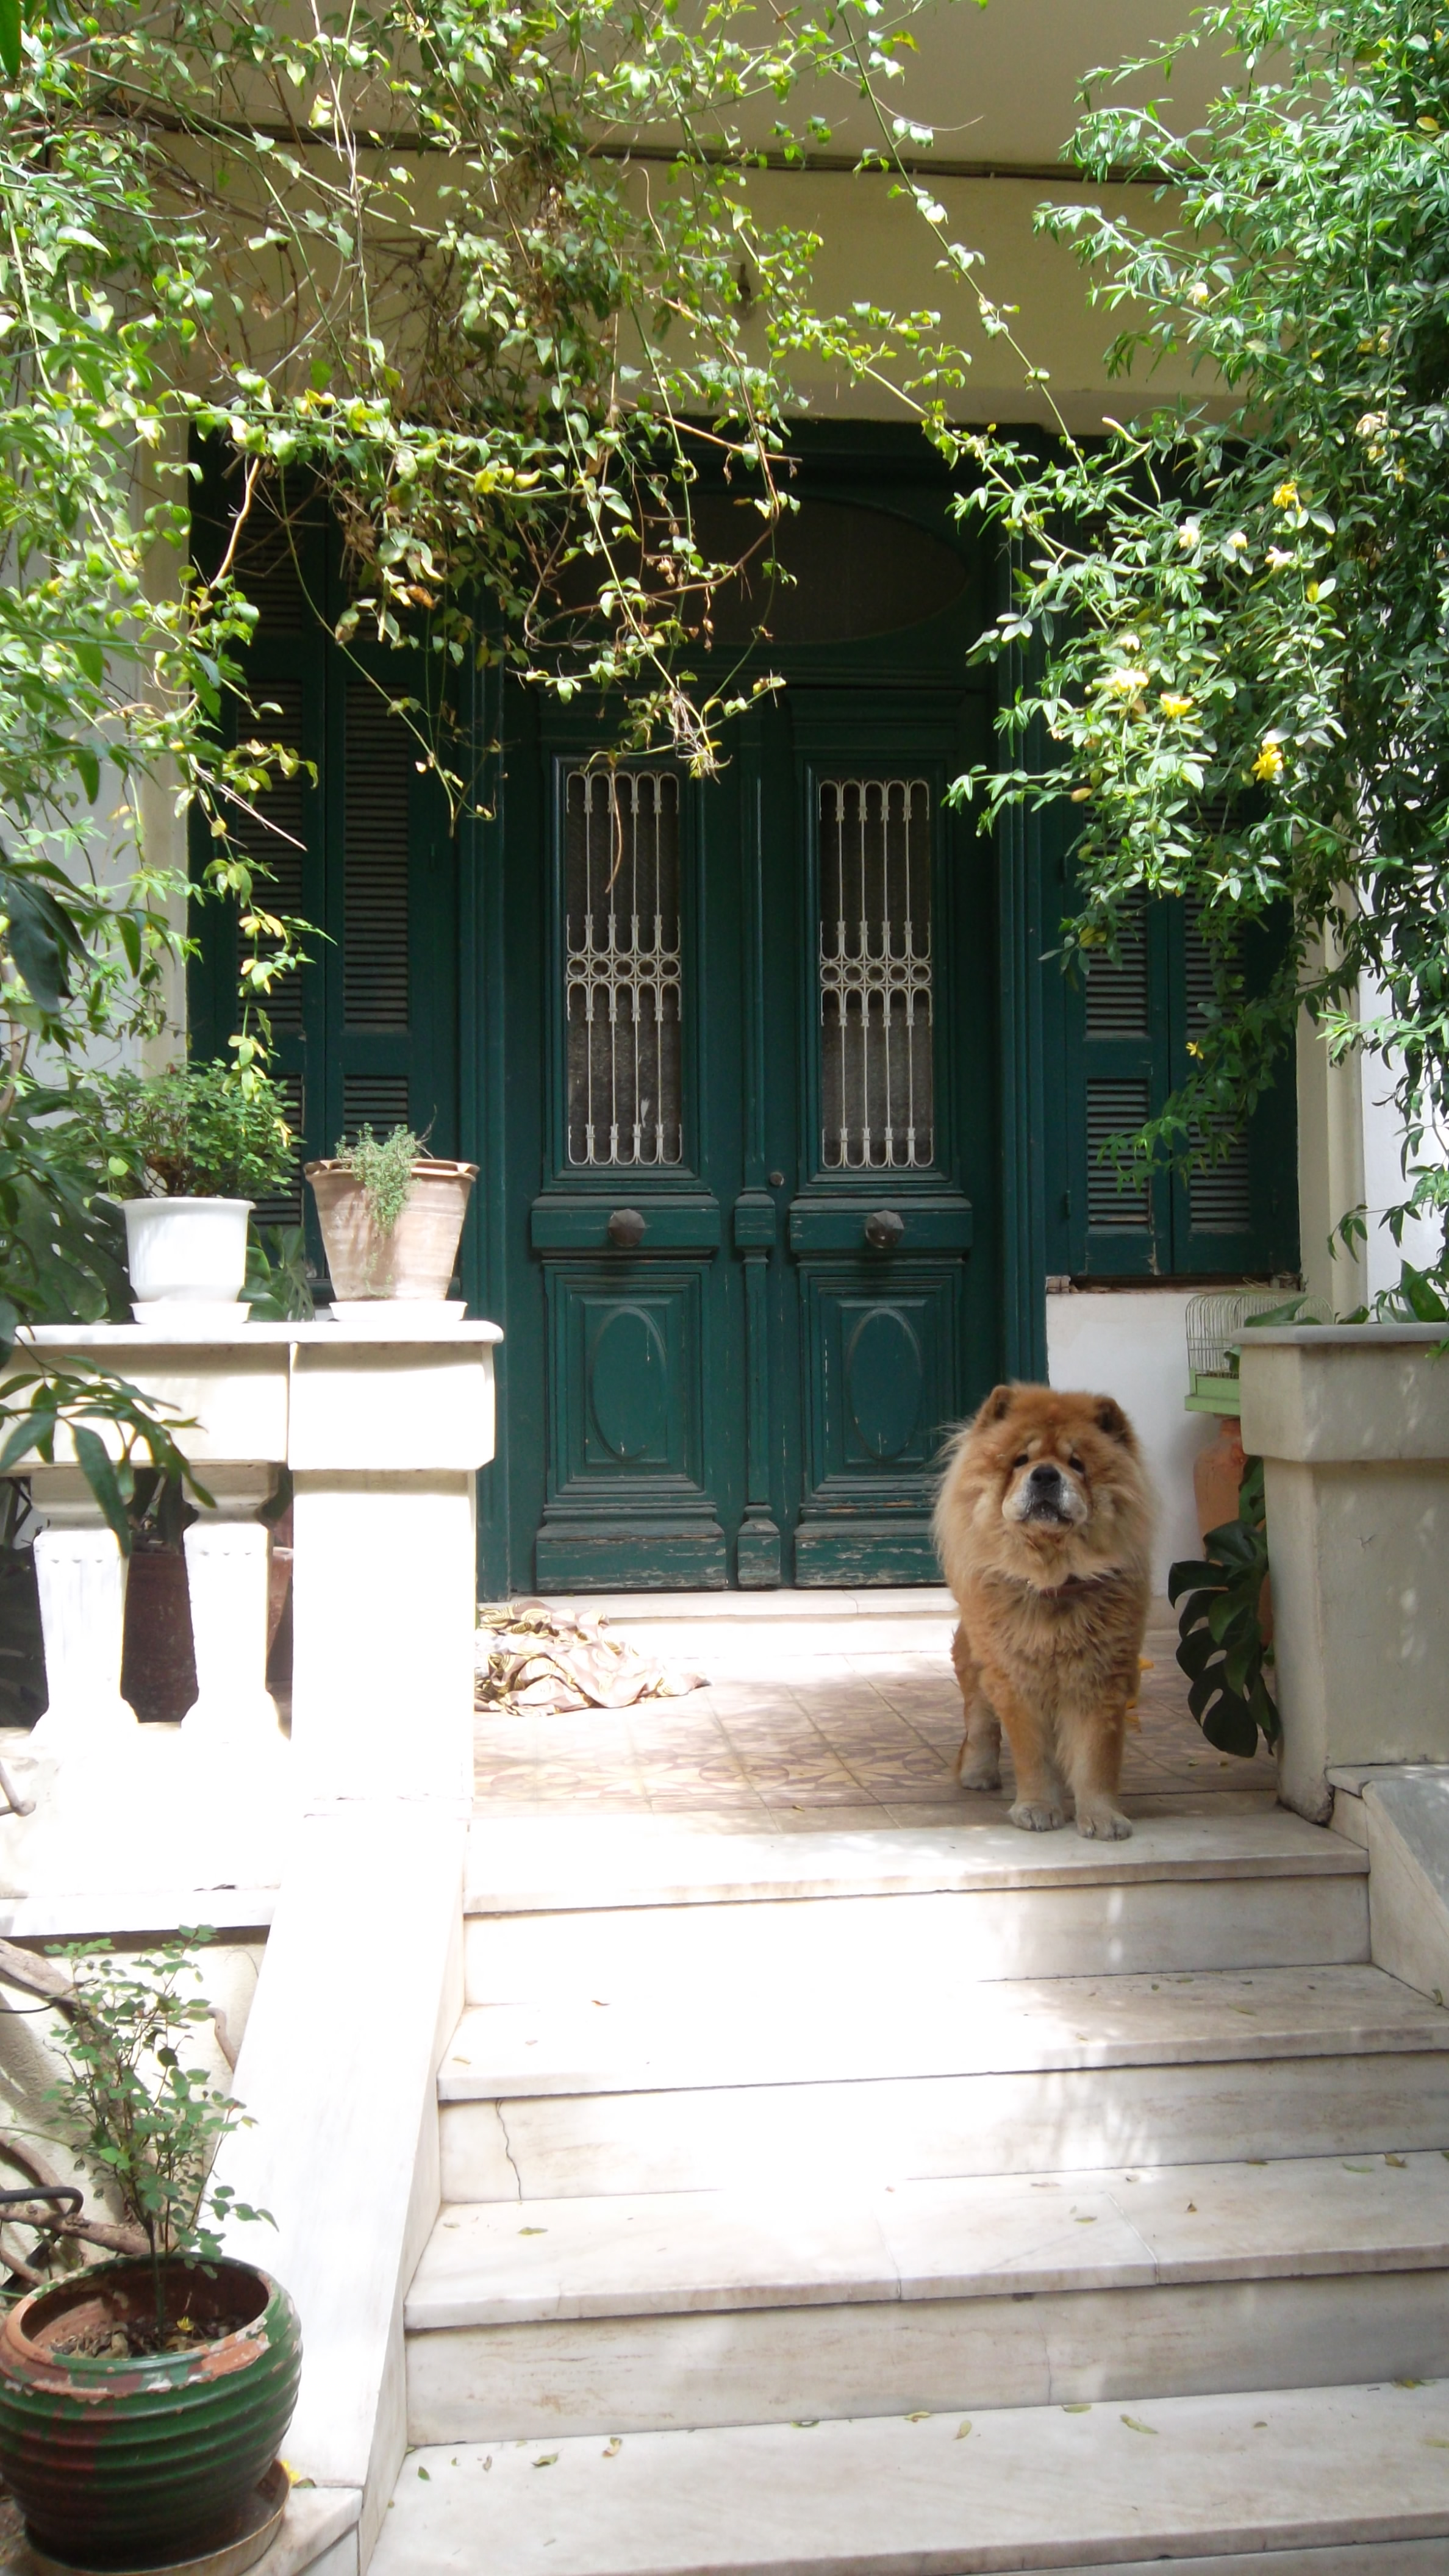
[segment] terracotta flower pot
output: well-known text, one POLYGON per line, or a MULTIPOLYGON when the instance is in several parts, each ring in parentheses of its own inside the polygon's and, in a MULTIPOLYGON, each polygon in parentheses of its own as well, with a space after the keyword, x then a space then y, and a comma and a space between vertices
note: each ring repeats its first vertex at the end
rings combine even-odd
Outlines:
POLYGON ((390 1232, 380 1231, 371 1219, 361 1182, 336 1159, 307 1164, 305 1173, 314 1191, 334 1295, 341 1301, 392 1300, 445 1300, 453 1274, 469 1193, 479 1173, 476 1164, 429 1159, 415 1161, 410 1197, 390 1232))
POLYGON ((243 2526, 249 2501, 279 2452, 296 2403, 301 2363, 300 2327, 286 2290, 255 2267, 222 2260, 211 2275, 175 2263, 167 2266, 168 2314, 198 2319, 244 2317, 244 2325, 211 2342, 137 2359, 125 2356, 59 2358, 52 2347, 90 2326, 154 2314, 153 2280, 148 2262, 108 2264, 23 2298, 0 2326, 0 2470, 37 2547, 65 2563, 98 2569, 161 2566, 225 2547, 243 2526))

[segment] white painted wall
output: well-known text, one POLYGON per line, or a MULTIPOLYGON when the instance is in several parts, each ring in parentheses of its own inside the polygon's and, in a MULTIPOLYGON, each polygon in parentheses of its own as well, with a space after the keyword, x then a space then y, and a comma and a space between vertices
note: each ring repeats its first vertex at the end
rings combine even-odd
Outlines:
MULTIPOLYGON (((1298 1055, 1299 1164, 1301 1258, 1307 1288, 1328 1301, 1336 1315, 1347 1316, 1398 1282, 1404 1260, 1419 1268, 1433 1266, 1443 1235, 1437 1221, 1420 1219, 1405 1227, 1402 1245, 1395 1245, 1383 1213, 1407 1195, 1402 1166, 1402 1133, 1392 1100, 1393 1069, 1380 1058, 1361 1054, 1331 1066, 1324 1040, 1305 1017, 1300 1028, 1298 1055), (1361 1246, 1331 1248, 1334 1229, 1345 1214, 1360 1207, 1367 1213, 1368 1239, 1361 1246)), ((1416 1159, 1425 1163, 1449 1161, 1449 1140, 1424 1137, 1416 1159)), ((1372 1017, 1372 1005, 1360 1004, 1363 1015, 1372 1017)))
POLYGON ((1107 1291, 1048 1292, 1046 1307, 1049 1382, 1055 1387, 1111 1394, 1121 1403, 1138 1433, 1157 1495, 1158 1517, 1153 1563, 1154 1590, 1164 1593, 1171 1562, 1200 1553, 1192 1480, 1193 1459, 1217 1434, 1212 1419, 1183 1409, 1188 1387, 1185 1316, 1189 1292, 1165 1285, 1107 1291))
MULTIPOLYGON (((1408 1193, 1402 1165, 1402 1131, 1391 1099, 1392 1069, 1379 1058, 1364 1061, 1359 1078, 1363 1147, 1363 1201, 1368 1214, 1369 1234, 1364 1256, 1368 1298, 1396 1285, 1405 1260, 1417 1268, 1433 1266, 1442 1243, 1442 1227, 1421 1217, 1405 1225, 1401 1244, 1395 1244, 1382 1213, 1408 1193)), ((1426 1135, 1415 1162, 1443 1163, 1445 1150, 1426 1135)))

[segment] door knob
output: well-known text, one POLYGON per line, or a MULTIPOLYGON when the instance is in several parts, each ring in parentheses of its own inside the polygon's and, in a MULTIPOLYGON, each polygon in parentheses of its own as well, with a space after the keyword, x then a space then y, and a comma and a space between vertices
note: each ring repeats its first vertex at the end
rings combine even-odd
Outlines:
POLYGON ((635 1209, 625 1207, 613 1211, 609 1217, 606 1230, 609 1243, 619 1250, 636 1250, 640 1244, 646 1231, 646 1220, 642 1213, 635 1209))
POLYGON ((867 1243, 876 1250, 885 1251, 893 1249, 900 1243, 905 1231, 904 1220, 895 1210, 881 1209, 868 1214, 864 1223, 864 1232, 867 1243))

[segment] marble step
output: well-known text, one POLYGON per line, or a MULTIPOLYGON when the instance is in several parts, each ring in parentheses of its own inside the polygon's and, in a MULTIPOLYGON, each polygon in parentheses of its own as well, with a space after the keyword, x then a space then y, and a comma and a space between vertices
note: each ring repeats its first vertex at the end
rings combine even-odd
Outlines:
POLYGON ((422 2442, 659 2430, 834 2416, 1216 2392, 1241 2380, 1245 2350, 1259 2385, 1292 2387, 1329 2366, 1336 2380, 1449 2373, 1449 2159, 1436 2152, 1399 2159, 1325 2159, 908 2184, 854 2197, 682 2193, 443 2209, 405 2305, 410 2439, 422 2442))
POLYGON ((1043 2407, 707 2430, 421 2447, 406 2458, 371 2567, 379 2576, 700 2576, 1047 2576, 1184 2561, 1201 2576, 1443 2576, 1449 2537, 1449 2384, 1406 2387, 1387 2384, 1043 2407))
POLYGON ((958 1614, 949 1590, 937 1586, 883 1587, 879 1593, 836 1590, 717 1594, 594 1595, 554 1599, 550 1605, 562 1614, 604 1619, 613 1633, 665 1665, 702 1672, 708 1681, 779 1674, 797 1658, 842 1657, 855 1666, 900 1665, 926 1655, 945 1670, 958 1614))
POLYGON ((1143 1813, 1126 1842, 1092 1842, 1067 1829, 1037 1836, 1012 1827, 1002 1806, 953 1824, 783 1834, 703 1831, 655 1817, 573 1816, 474 1818, 470 1831, 464 1911, 470 1918, 851 1897, 1094 1886, 1134 1886, 1145 1882, 1365 1875, 1367 1863, 1357 1847, 1276 1805, 1269 1792, 1223 1793, 1174 1797, 1170 1812, 1143 1813))
POLYGON ((475 1835, 466 1939, 467 2000, 492 2004, 574 1995, 660 1998, 661 1989, 753 1984, 765 1995, 793 1981, 915 1980, 948 1959, 957 1980, 1362 1962, 1369 1956, 1367 1853, 1281 1809, 1241 1814, 1143 1819, 1130 1842, 1098 1845, 1071 1834, 1029 1838, 1008 1825, 785 1837, 611 1834, 568 1837, 568 1870, 518 1849, 482 1883, 485 1855, 475 1835))
POLYGON ((745 1997, 734 2012, 645 2011, 607 2005, 468 2008, 439 2070, 443 2198, 471 2201, 723 2188, 791 2174, 846 2183, 1226 2159, 1434 2147, 1449 2136, 1449 2013, 1372 1967, 953 1984, 947 1960, 905 1993, 802 1990, 776 1995, 765 2013, 745 1997))

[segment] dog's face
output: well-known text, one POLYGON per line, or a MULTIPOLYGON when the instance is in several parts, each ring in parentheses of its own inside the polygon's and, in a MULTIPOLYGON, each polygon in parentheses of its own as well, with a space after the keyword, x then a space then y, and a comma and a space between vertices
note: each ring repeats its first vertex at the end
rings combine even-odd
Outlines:
POLYGON ((1099 1495, 1105 1500, 1119 1489, 1125 1451, 1136 1457, 1136 1444, 1125 1415, 1114 1399, 1061 1395, 1047 1389, 1000 1387, 987 1399, 974 1426, 986 1466, 996 1474, 1001 1518, 1009 1527, 1046 1536, 1085 1528, 1094 1516, 1099 1495))
POLYGON ((1147 1496, 1135 1434, 1116 1399, 1034 1386, 995 1388, 960 1439, 943 1491, 937 1526, 944 1557, 962 1545, 973 1559, 1022 1567, 1052 1559, 1076 1568, 1137 1545, 1147 1524, 1147 1496))

